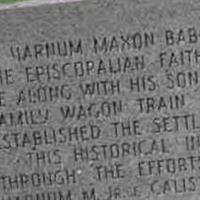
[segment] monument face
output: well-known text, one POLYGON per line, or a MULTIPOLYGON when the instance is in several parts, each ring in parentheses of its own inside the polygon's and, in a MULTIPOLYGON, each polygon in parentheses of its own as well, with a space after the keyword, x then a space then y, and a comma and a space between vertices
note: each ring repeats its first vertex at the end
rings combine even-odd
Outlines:
POLYGON ((40 7, 4 10, 0 11, 0 200, 173 200, 199 200, 200 184, 200 43, 200 2, 193 0, 176 1, 164 0, 117 0, 94 1, 90 1, 38 6, 40 7))

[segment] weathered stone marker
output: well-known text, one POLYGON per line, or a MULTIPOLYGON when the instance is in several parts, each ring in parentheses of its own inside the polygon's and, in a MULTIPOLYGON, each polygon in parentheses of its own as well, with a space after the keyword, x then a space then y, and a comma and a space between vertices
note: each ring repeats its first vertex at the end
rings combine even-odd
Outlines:
POLYGON ((200 2, 193 0, 188 1, 152 0, 109 0, 101 1, 95 0, 90 2, 76 2, 67 4, 44 5, 39 7, 4 10, 0 11, 0 200, 150 200, 162 199, 166 200, 177 199, 186 200, 190 199, 199 200, 200 184, 200 133, 200 28, 199 15, 200 2))

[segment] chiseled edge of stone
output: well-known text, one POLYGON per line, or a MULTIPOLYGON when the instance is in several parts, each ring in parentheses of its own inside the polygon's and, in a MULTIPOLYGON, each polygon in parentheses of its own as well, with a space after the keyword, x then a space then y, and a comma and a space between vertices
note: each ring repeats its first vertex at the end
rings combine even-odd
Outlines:
POLYGON ((46 4, 64 3, 67 3, 80 2, 85 0, 26 0, 28 1, 17 2, 19 3, 7 4, 0 4, 0 10, 13 9, 21 8, 26 7, 33 7, 46 4))

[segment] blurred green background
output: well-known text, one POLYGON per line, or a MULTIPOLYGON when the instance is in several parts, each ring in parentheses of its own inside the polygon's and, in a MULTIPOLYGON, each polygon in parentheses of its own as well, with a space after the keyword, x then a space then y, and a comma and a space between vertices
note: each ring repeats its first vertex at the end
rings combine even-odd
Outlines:
POLYGON ((0 0, 0 3, 13 3, 22 1, 26 1, 24 0, 0 0))

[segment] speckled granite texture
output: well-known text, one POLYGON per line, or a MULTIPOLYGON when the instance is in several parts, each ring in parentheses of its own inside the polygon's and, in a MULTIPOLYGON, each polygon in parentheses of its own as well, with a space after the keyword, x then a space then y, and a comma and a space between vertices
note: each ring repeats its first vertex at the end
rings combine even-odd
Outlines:
POLYGON ((187 200, 200 200, 200 134, 200 66, 200 0, 86 0, 81 2, 61 3, 14 9, 0 10, 0 200, 187 200))

